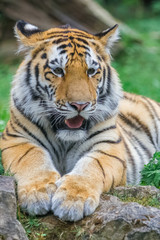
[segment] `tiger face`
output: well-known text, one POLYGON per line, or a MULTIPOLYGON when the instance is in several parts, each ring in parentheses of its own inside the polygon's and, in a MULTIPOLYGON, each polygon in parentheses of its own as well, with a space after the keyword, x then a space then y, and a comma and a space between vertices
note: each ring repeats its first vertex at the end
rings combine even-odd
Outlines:
POLYGON ((87 137, 88 130, 99 122, 101 122, 117 113, 118 102, 122 95, 118 77, 115 71, 110 65, 110 56, 109 49, 112 44, 117 38, 117 25, 110 29, 95 35, 89 34, 83 31, 65 26, 62 28, 53 28, 46 31, 42 31, 35 26, 21 21, 19 21, 15 29, 17 35, 23 46, 27 52, 27 55, 23 63, 19 68, 18 75, 19 82, 13 90, 13 96, 20 95, 15 98, 15 102, 19 108, 23 106, 23 112, 35 122, 39 121, 42 125, 46 124, 46 118, 51 125, 58 138, 67 141, 77 141, 87 137), (17 85, 19 85, 19 93, 16 93, 17 85), (24 83, 19 79, 24 78, 24 83))

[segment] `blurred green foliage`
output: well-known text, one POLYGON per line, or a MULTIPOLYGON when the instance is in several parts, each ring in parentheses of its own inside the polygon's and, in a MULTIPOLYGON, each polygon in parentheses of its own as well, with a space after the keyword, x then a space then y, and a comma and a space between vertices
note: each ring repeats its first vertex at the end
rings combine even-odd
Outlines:
POLYGON ((106 9, 110 12, 111 12, 113 16, 118 18, 126 22, 128 21, 128 19, 138 18, 142 18, 145 16, 154 16, 160 14, 160 1, 158 0, 95 0, 99 3, 106 9))
POLYGON ((128 25, 140 33, 142 42, 133 42, 125 36, 122 36, 122 42, 124 46, 124 50, 120 52, 118 56, 115 59, 113 63, 114 66, 118 72, 123 85, 124 90, 135 93, 147 96, 157 101, 160 101, 160 93, 159 95, 160 89, 160 27, 159 29, 160 21, 160 17, 153 17, 155 18, 134 19, 128 21, 128 25))
POLYGON ((9 99, 11 84, 12 79, 14 74, 15 74, 15 70, 17 66, 17 64, 13 63, 11 65, 2 63, 2 59, 0 62, 0 132, 2 132, 9 118, 9 99))
POLYGON ((156 152, 153 156, 153 157, 148 164, 144 166, 143 170, 141 172, 141 185, 150 185, 154 186, 158 188, 160 188, 160 152, 156 152))

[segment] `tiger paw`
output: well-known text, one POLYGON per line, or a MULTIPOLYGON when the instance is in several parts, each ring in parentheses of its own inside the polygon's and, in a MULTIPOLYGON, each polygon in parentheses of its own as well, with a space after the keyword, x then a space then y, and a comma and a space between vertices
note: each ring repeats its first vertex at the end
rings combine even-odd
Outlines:
MULTIPOLYGON (((20 206, 22 209, 24 211, 30 214, 31 215, 44 215, 51 210, 51 200, 57 188, 55 184, 55 175, 56 174, 52 175, 52 178, 49 176, 43 179, 41 178, 39 181, 36 177, 34 181, 26 185, 19 185, 18 188, 18 198, 20 206)), ((58 179, 57 177, 56 175, 56 179, 58 179)))
POLYGON ((63 220, 68 221, 77 221, 93 213, 97 207, 99 203, 99 200, 100 194, 96 191, 93 183, 87 182, 87 180, 80 176, 72 175, 66 175, 56 182, 56 184, 58 188, 55 193, 52 199, 52 212, 53 210, 55 216, 57 216, 63 220))

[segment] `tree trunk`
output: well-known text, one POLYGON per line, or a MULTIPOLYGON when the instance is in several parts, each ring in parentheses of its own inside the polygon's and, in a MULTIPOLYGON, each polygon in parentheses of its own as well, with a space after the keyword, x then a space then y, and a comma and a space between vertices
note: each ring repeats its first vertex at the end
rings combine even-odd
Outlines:
POLYGON ((106 10, 93 0, 19 0, 21 1, 13 0, 1 0, 0 7, 5 14, 11 19, 15 21, 21 19, 36 25, 40 27, 45 29, 68 23, 73 27, 88 31, 92 33, 96 33, 106 29, 118 23, 121 31, 128 35, 132 38, 137 38, 138 34, 134 31, 129 28, 128 26, 116 19, 106 10))

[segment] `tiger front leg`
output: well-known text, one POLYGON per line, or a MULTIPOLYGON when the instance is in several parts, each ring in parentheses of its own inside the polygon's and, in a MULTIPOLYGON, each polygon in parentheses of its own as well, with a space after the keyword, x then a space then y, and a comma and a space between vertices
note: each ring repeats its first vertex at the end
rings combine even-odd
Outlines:
POLYGON ((69 221, 77 221, 81 219, 85 216, 87 216, 93 213, 99 204, 100 196, 102 192, 108 191, 113 187, 125 184, 126 178, 126 170, 125 161, 118 157, 120 151, 117 151, 116 156, 113 148, 109 151, 96 150, 89 153, 86 156, 79 160, 74 169, 68 174, 64 176, 56 182, 58 188, 55 193, 52 200, 52 209, 55 215, 64 220, 69 221))
POLYGON ((18 200, 20 205, 23 210, 27 212, 31 215, 42 215, 46 213, 51 210, 51 200, 56 190, 55 182, 60 178, 60 174, 56 170, 53 165, 50 156, 47 151, 33 144, 22 142, 18 144, 10 144, 10 147, 2 149, 2 159, 5 170, 9 170, 14 176, 17 182, 17 186, 18 200))

